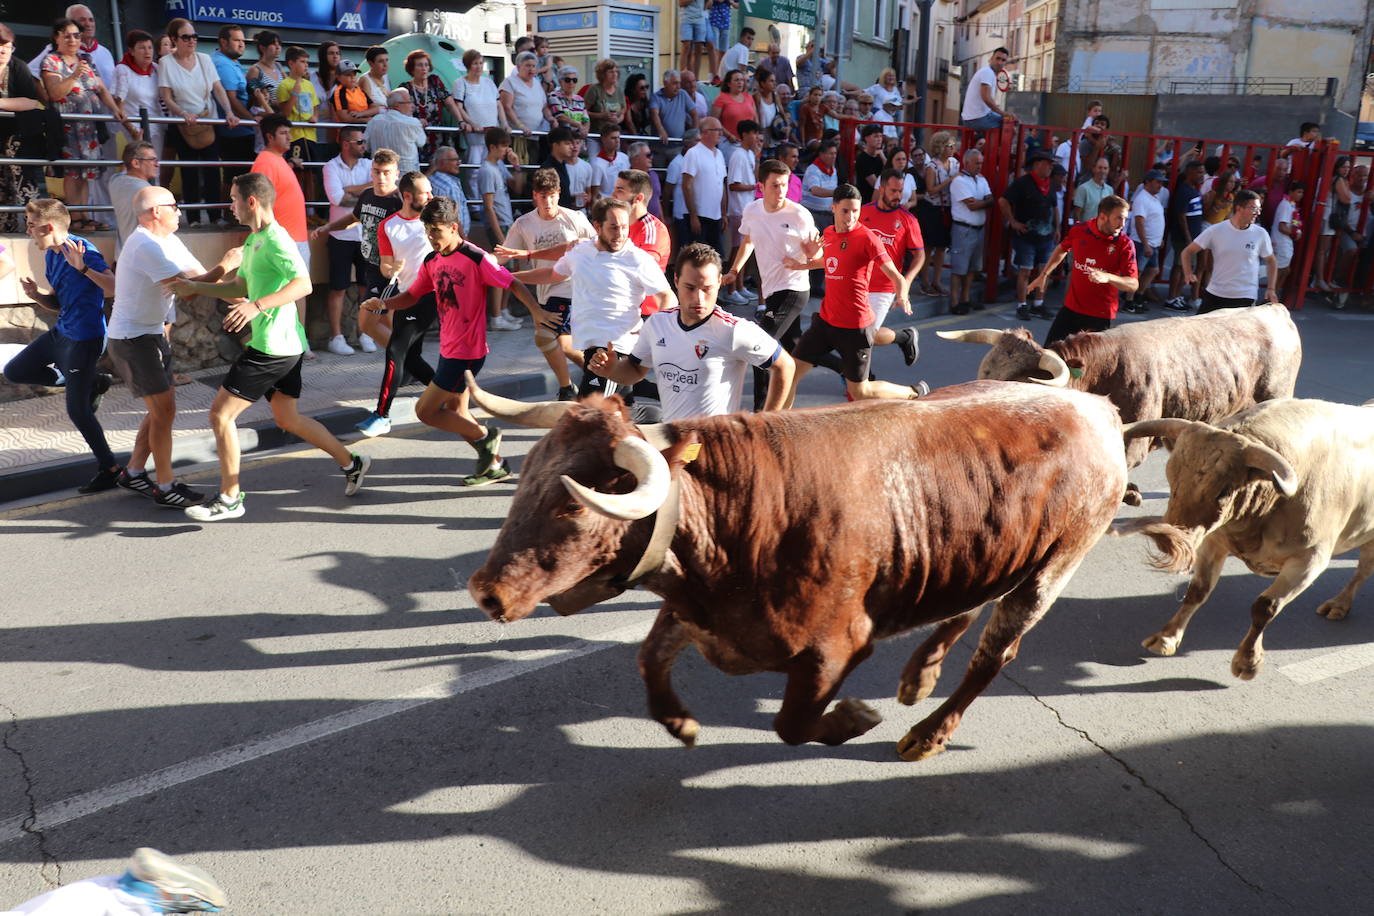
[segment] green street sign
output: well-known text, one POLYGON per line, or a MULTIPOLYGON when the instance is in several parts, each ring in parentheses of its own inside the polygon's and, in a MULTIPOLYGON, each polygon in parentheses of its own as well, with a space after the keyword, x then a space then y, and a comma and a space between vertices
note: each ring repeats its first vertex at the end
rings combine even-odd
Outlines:
POLYGON ((741 9, 744 15, 768 21, 792 23, 813 29, 817 27, 819 12, 819 0, 741 0, 741 9))

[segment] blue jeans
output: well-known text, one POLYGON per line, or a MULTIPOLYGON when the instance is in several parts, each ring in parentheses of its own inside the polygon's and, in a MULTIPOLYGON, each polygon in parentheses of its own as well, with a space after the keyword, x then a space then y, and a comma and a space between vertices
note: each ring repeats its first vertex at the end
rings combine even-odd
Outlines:
POLYGON ((990 112, 981 118, 970 120, 966 119, 961 122, 964 127, 982 130, 987 130, 999 128, 1003 122, 1003 116, 994 112, 990 112))
POLYGON ((65 380, 66 407, 69 418, 85 440, 101 470, 115 467, 117 462, 91 404, 96 377, 96 364, 104 350, 104 336, 76 342, 52 329, 33 341, 4 367, 4 376, 11 383, 24 385, 55 386, 63 384, 63 380, 51 366, 55 364, 65 380))

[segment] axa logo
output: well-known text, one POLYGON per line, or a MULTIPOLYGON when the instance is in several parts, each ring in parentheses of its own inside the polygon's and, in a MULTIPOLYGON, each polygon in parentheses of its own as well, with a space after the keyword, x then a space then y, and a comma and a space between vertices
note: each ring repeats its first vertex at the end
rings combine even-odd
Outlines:
POLYGON ((361 13, 355 12, 344 12, 336 25, 336 30, 362 31, 363 26, 361 13))

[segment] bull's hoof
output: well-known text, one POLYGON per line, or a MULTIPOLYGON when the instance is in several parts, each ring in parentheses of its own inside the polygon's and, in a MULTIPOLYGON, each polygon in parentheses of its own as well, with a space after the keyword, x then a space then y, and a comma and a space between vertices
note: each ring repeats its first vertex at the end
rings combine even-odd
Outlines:
POLYGON ((943 752, 946 748, 945 741, 921 733, 919 725, 907 733, 897 744, 897 752, 902 759, 911 762, 921 761, 935 756, 943 752))
POLYGON ((909 706, 927 698, 933 693, 938 682, 940 671, 939 666, 932 669, 923 669, 914 683, 904 679, 899 685, 897 696, 898 702, 909 706))
POLYGON ((1176 652, 1181 640, 1178 636, 1166 636, 1161 632, 1153 635, 1142 642, 1142 647, 1154 654, 1166 657, 1173 656, 1176 652))
POLYGON ((1334 598, 1325 602, 1317 608, 1316 613, 1330 620, 1337 620, 1344 619, 1350 612, 1351 608, 1350 604, 1339 599, 1334 598))
POLYGON ((842 698, 825 717, 830 722, 837 733, 844 736, 843 741, 865 734, 882 722, 881 714, 875 709, 857 698, 842 698))
POLYGON ((661 722, 670 734, 688 748, 694 747, 700 726, 698 721, 690 717, 665 719, 661 722))
POLYGON ((1231 673, 1239 679, 1248 681, 1254 678, 1259 672, 1263 664, 1263 652, 1257 652, 1252 655, 1247 656, 1240 652, 1236 652, 1231 665, 1231 673))

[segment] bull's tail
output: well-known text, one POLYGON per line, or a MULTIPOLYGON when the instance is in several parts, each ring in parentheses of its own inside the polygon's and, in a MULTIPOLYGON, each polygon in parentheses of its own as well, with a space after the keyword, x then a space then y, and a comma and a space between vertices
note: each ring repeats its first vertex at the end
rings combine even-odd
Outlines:
POLYGON ((1148 560, 1155 568, 1175 573, 1188 573, 1194 565, 1199 537, 1198 532, 1167 523, 1162 517, 1142 517, 1114 522, 1110 530, 1114 536, 1141 534, 1152 539, 1158 552, 1148 560))

